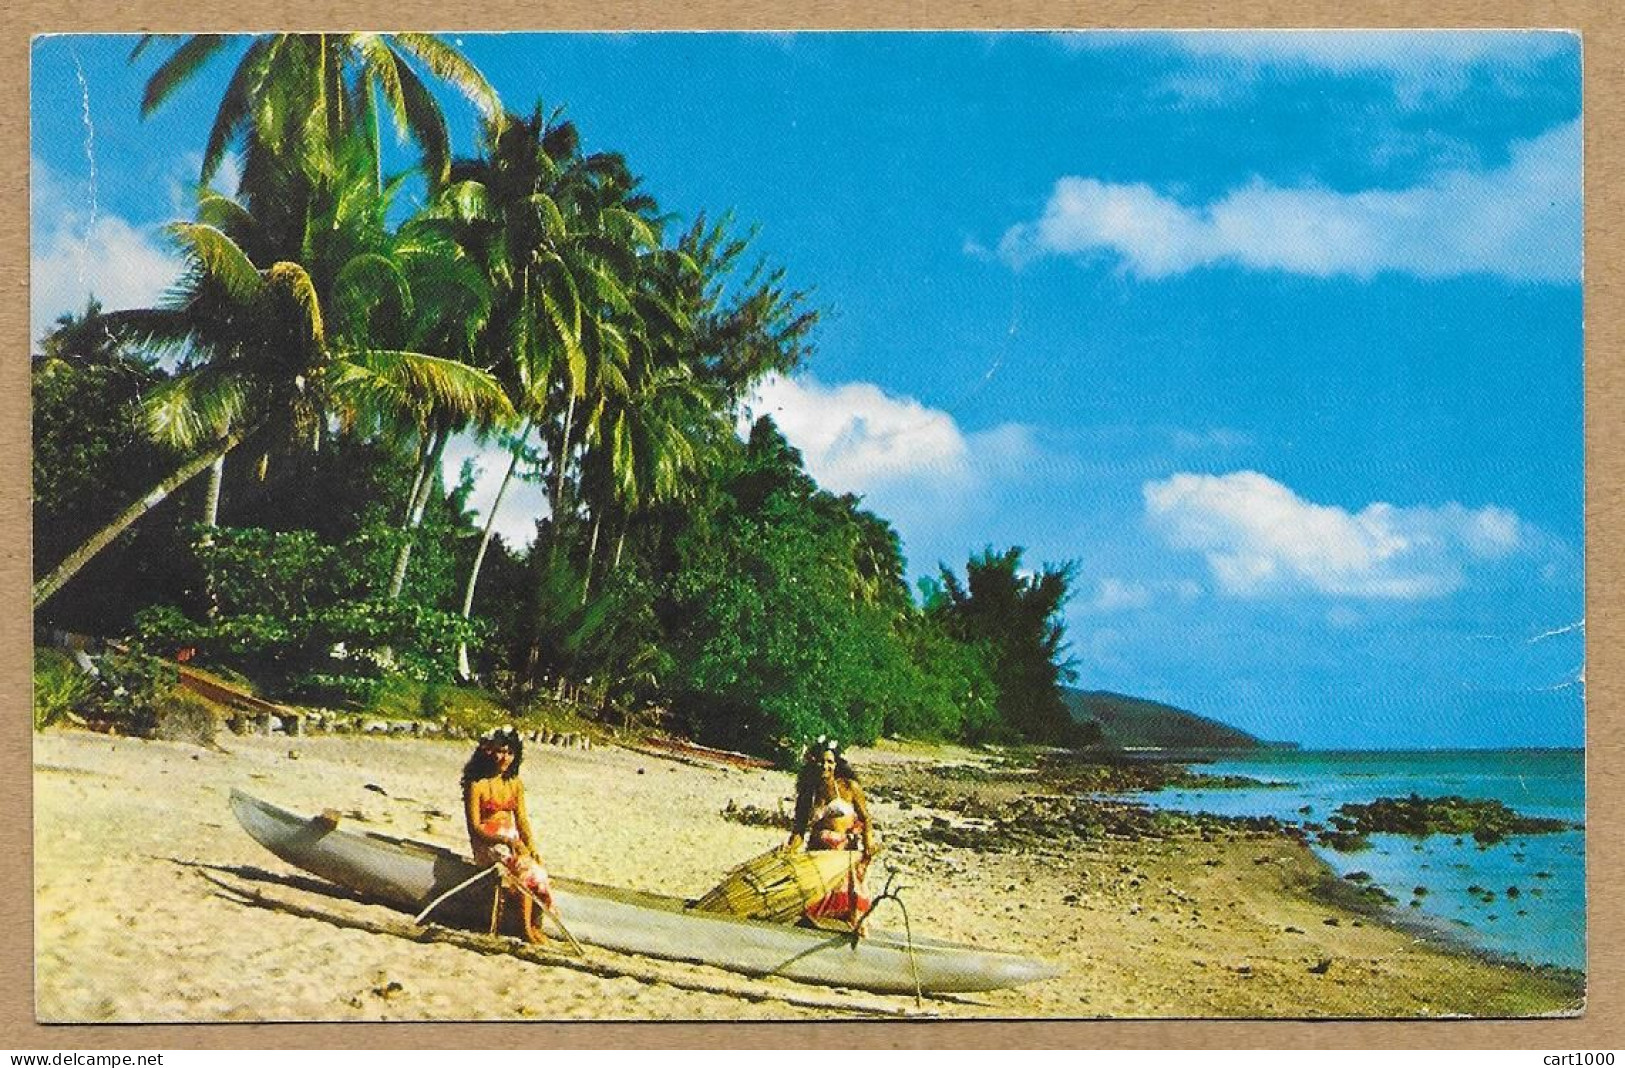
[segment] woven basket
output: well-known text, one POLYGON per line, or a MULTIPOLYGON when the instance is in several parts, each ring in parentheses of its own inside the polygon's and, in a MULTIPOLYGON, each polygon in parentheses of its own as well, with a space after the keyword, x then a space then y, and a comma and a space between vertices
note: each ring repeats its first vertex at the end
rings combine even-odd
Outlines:
POLYGON ((750 919, 784 922, 797 920, 806 908, 846 884, 862 855, 854 851, 836 850, 805 852, 774 849, 750 860, 731 871, 721 883, 694 903, 695 910, 723 913, 750 919))

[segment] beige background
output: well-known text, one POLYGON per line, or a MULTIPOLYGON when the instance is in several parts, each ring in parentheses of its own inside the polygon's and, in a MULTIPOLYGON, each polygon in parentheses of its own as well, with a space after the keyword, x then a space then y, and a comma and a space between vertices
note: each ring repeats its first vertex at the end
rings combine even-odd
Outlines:
POLYGON ((817 5, 771 0, 673 3, 669 0, 553 0, 545 5, 504 0, 452 7, 424 0, 352 0, 344 3, 123 0, 116 8, 83 0, 10 0, 0 12, 0 69, 8 72, 0 100, 0 517, 0 780, 0 1026, 0 1049, 298 1048, 681 1047, 943 1047, 1512 1048, 1559 1052, 1625 1047, 1625 938, 1614 880, 1624 874, 1620 747, 1621 647, 1613 642, 1619 601, 1611 594, 1621 568, 1619 458, 1625 407, 1619 396, 1625 260, 1617 235, 1625 222, 1617 183, 1624 179, 1625 23, 1610 0, 1518 4, 1509 0, 1427 5, 1391 0, 1267 0, 1240 7, 1196 0, 1005 1, 828 0, 817 5), (1588 866, 1590 993, 1585 1017, 1573 1020, 1394 1023, 1220 1022, 1076 1022, 793 1024, 383 1024, 43 1027, 33 1022, 30 797, 29 441, 27 359, 29 38, 38 33, 355 29, 705 29, 1144 27, 1234 27, 1540 27, 1576 29, 1583 34, 1585 85, 1585 277, 1588 623, 1588 866))

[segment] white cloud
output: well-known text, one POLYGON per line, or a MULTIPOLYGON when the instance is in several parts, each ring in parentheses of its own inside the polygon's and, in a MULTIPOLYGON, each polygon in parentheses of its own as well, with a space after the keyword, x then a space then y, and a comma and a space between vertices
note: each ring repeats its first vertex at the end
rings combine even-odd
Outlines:
POLYGON ((1154 601, 1172 598, 1186 603, 1201 596, 1202 590, 1198 584, 1189 580, 1149 582, 1126 580, 1114 577, 1107 577, 1099 580, 1093 597, 1079 606, 1082 611, 1094 614, 1106 614, 1143 609, 1151 606, 1154 601))
POLYGON ((166 247, 158 233, 134 226, 121 217, 94 211, 89 188, 69 186, 36 159, 31 162, 30 337, 36 342, 63 312, 81 312, 92 293, 108 310, 152 306, 178 279, 182 266, 180 259, 166 247))
POLYGON ((1418 599, 1445 595, 1463 586, 1469 565, 1506 557, 1526 545, 1526 529, 1515 514, 1494 506, 1473 510, 1451 502, 1441 507, 1401 507, 1377 501, 1356 513, 1303 500, 1287 487, 1257 472, 1243 471, 1221 476, 1181 473, 1161 481, 1147 482, 1142 489, 1148 522, 1172 547, 1202 553, 1220 589, 1231 595, 1252 596, 1303 591, 1357 598, 1418 599))
POLYGON ((1179 94, 1193 98, 1233 96, 1251 75, 1308 71, 1343 77, 1376 76, 1389 79, 1402 103, 1415 104, 1431 99, 1448 99, 1467 89, 1476 73, 1505 78, 1521 77, 1556 55, 1579 52, 1576 34, 1555 31, 1407 30, 1226 31, 1086 33, 1066 35, 1065 42, 1078 50, 1164 45, 1194 60, 1194 67, 1169 83, 1179 94))
POLYGON ((1014 266, 1048 255, 1109 255, 1133 274, 1152 279, 1221 264, 1318 276, 1351 275, 1365 279, 1387 270, 1431 278, 1490 273, 1520 280, 1569 282, 1579 279, 1581 263, 1581 128, 1578 119, 1513 146, 1508 164, 1495 170, 1444 170, 1417 186, 1396 190, 1376 189, 1347 193, 1315 187, 1281 188, 1257 180, 1206 206, 1187 206, 1144 184, 1121 184, 1074 176, 1058 180, 1042 218, 1007 230, 999 250, 1014 266))
POLYGON ((1033 451, 1027 430, 1011 423, 967 436, 948 413, 928 407, 913 398, 896 396, 865 382, 826 386, 809 375, 791 379, 776 375, 760 385, 749 407, 752 417, 770 415, 788 441, 802 453, 807 469, 822 486, 833 491, 863 493, 907 483, 927 484, 946 491, 966 491, 977 485, 984 470, 1018 464, 1033 451))
POLYGON ((1313 31, 1235 31, 1177 32, 1163 35, 1168 42, 1190 55, 1226 58, 1267 65, 1311 67, 1336 73, 1390 72, 1405 76, 1423 77, 1440 70, 1480 67, 1528 67, 1577 46, 1573 34, 1544 31, 1351 31, 1321 30, 1313 31))

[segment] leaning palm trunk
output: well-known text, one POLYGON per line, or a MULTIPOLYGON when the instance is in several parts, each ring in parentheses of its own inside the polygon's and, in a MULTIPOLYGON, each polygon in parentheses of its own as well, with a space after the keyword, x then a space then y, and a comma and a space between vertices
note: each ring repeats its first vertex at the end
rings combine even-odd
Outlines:
MULTIPOLYGON (((204 502, 199 546, 205 548, 213 544, 214 531, 218 526, 218 516, 223 484, 225 455, 221 453, 210 466, 204 502)), ((219 613, 219 600, 214 580, 213 568, 205 568, 205 588, 208 618, 215 620, 219 613)))
POLYGON ((585 570, 581 602, 583 606, 588 603, 592 577, 596 559, 596 555, 601 529, 602 517, 600 513, 594 516, 593 524, 585 570))
POLYGON ((433 444, 424 460, 417 487, 417 493, 412 502, 405 530, 405 537, 398 552, 386 599, 393 600, 398 597, 403 587, 417 530, 421 525, 434 482, 433 471, 440 462, 449 437, 449 431, 443 429, 435 433, 433 444))
POLYGON ((557 468, 554 493, 550 508, 556 521, 563 498, 565 476, 570 448, 570 441, 576 398, 572 390, 568 401, 559 453, 556 462, 557 468))
POLYGON ((177 489, 222 458, 242 440, 242 434, 232 434, 221 440, 210 450, 188 462, 134 503, 62 561, 50 574, 35 584, 32 593, 33 607, 37 609, 73 577, 87 563, 141 517, 164 501, 177 489))
POLYGON ((407 498, 407 509, 403 520, 409 527, 412 523, 412 517, 429 469, 427 459, 433 443, 433 435, 425 434, 420 440, 416 455, 415 468, 416 474, 407 498))
POLYGON ((202 525, 210 530, 218 526, 218 516, 223 484, 225 457, 223 453, 215 458, 209 469, 209 475, 202 516, 202 525))
MULTIPOLYGON (((530 422, 527 417, 512 451, 509 464, 488 513, 478 548, 471 569, 462 605, 462 615, 465 620, 471 618, 476 587, 489 544, 493 536, 495 519, 520 460, 525 441, 530 431, 530 422)), ((471 677, 472 673, 468 655, 467 641, 459 643, 458 658, 458 676, 466 680, 471 677)))

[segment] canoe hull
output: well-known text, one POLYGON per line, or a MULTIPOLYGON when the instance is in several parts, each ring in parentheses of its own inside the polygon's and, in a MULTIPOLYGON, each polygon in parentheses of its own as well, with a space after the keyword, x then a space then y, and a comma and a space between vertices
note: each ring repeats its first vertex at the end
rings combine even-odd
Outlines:
MULTIPOLYGON (((1060 974, 1052 964, 1020 955, 919 938, 910 943, 894 932, 876 931, 856 942, 848 935, 693 911, 682 900, 556 877, 552 880, 555 902, 577 940, 615 951, 715 966, 754 976, 779 976, 804 982, 891 994, 914 994, 917 988, 926 993, 978 992, 1012 986, 1060 974)), ((448 849, 372 833, 352 833, 319 818, 306 818, 235 790, 230 801, 235 816, 250 836, 283 861, 371 900, 416 914, 445 892, 480 872, 472 862, 448 849)), ((436 920, 474 922, 489 915, 491 893, 474 887, 453 897, 435 910, 436 920)))

